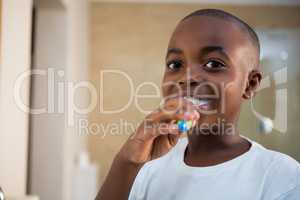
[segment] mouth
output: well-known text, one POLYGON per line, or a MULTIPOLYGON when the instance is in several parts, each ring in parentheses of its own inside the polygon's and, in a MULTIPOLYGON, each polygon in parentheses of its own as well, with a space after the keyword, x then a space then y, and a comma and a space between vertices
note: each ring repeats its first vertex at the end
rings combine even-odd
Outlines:
POLYGON ((188 96, 186 96, 183 98, 189 101, 202 110, 208 110, 212 109, 214 103, 212 102, 216 99, 202 98, 200 98, 188 96))

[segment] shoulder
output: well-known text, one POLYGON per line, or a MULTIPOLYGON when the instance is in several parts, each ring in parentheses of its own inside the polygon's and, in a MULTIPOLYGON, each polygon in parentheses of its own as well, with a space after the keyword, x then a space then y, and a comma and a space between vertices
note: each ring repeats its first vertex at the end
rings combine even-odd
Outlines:
POLYGON ((300 173, 300 164, 295 159, 288 155, 280 152, 268 149, 259 144, 255 142, 251 143, 255 146, 257 159, 262 163, 267 164, 269 172, 273 172, 275 171, 287 174, 290 173, 296 174, 300 173))
POLYGON ((300 187, 300 164, 294 159, 288 155, 272 150, 268 149, 257 143, 253 142, 256 147, 256 157, 259 165, 263 166, 265 170, 264 175, 264 183, 263 192, 266 198, 264 199, 275 199, 283 195, 300 187))
POLYGON ((266 182, 273 191, 281 191, 281 194, 277 194, 279 195, 291 191, 300 186, 300 165, 296 160, 289 156, 285 154, 278 152, 269 150, 269 154, 273 155, 273 161, 271 164, 266 177, 266 182))

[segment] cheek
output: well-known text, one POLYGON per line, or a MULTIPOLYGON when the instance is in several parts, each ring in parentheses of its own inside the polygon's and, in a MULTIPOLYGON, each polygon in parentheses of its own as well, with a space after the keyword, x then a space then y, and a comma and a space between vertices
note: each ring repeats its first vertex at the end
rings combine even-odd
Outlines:
POLYGON ((242 100, 242 96, 243 92, 244 82, 243 83, 244 77, 241 76, 243 75, 240 75, 233 78, 233 79, 229 81, 225 84, 223 93, 224 95, 222 101, 223 99, 223 111, 228 118, 235 117, 239 112, 242 100))
POLYGON ((178 94, 179 91, 181 91, 180 84, 179 86, 177 79, 178 81, 180 77, 173 75, 165 74, 163 78, 163 80, 161 86, 162 93, 163 97, 166 97, 178 94))
POLYGON ((162 85, 161 86, 162 94, 164 98, 174 95, 178 93, 178 86, 177 82, 171 81, 163 81, 162 85))
POLYGON ((226 83, 224 89, 225 98, 230 98, 228 99, 235 98, 241 98, 243 91, 243 85, 242 81, 236 80, 234 80, 234 81, 226 83))
POLYGON ((163 79, 161 85, 161 89, 163 97, 169 96, 168 95, 169 92, 167 91, 170 91, 170 85, 166 84, 169 82, 167 75, 166 77, 166 74, 164 74, 163 79))
POLYGON ((242 69, 235 69, 230 72, 230 76, 228 76, 226 81, 224 84, 224 88, 225 98, 229 101, 232 99, 237 99, 235 100, 241 99, 243 92, 244 84, 245 74, 242 69))

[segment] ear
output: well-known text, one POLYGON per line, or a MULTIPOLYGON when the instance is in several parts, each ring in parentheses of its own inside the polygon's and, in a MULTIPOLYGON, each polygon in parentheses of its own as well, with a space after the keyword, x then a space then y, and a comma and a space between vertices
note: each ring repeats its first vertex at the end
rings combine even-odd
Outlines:
POLYGON ((262 74, 260 70, 254 69, 249 73, 246 87, 244 92, 242 96, 245 99, 249 99, 256 94, 256 93, 259 88, 262 77, 262 74))

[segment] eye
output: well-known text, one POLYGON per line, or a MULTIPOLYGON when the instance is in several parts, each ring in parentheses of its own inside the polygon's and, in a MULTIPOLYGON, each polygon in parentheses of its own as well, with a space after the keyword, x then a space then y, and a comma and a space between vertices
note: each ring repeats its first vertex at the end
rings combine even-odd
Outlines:
POLYGON ((214 60, 210 60, 204 64, 204 67, 210 70, 220 70, 224 68, 225 68, 225 64, 219 61, 214 60))
POLYGON ((183 67, 182 61, 178 60, 173 60, 175 61, 171 61, 167 63, 167 68, 172 71, 176 71, 180 69, 182 67, 183 67))

